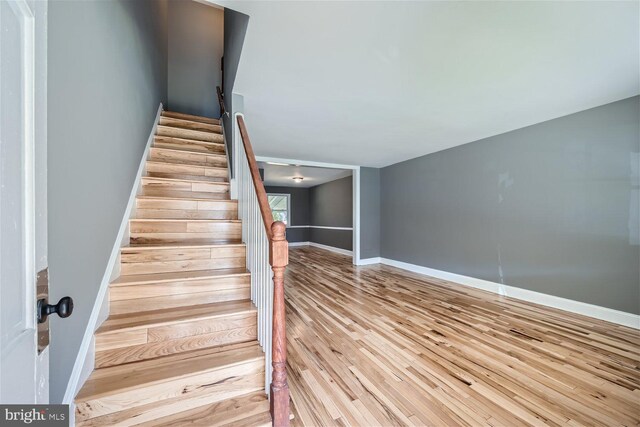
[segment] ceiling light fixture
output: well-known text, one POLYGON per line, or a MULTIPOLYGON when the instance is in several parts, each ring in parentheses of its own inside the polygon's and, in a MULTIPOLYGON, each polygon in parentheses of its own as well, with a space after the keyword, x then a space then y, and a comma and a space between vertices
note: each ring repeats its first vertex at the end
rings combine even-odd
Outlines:
POLYGON ((270 165, 283 166, 290 166, 290 165, 286 163, 272 162, 265 162, 270 165))
POLYGON ((297 177, 293 177, 294 182, 298 183, 302 182, 304 178, 299 176, 295 176, 297 177))

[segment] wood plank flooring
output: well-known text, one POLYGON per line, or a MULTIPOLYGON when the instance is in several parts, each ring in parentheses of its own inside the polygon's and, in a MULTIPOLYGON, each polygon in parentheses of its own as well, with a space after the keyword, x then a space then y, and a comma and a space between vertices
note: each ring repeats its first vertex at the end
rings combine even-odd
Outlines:
POLYGON ((570 426, 634 426, 640 424, 640 331, 590 318, 540 306, 381 265, 354 267, 350 258, 315 248, 292 248, 286 275, 288 362, 289 383, 295 414, 294 425, 317 426, 359 425, 364 426, 414 425, 433 426, 510 426, 531 425, 570 426))

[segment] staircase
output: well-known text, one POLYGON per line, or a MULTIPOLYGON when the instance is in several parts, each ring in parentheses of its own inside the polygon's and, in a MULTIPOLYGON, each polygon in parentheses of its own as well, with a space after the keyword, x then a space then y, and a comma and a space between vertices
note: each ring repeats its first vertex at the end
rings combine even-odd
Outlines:
POLYGON ((136 217, 130 220, 130 244, 121 249, 121 276, 109 285, 109 317, 95 333, 95 369, 76 397, 76 426, 148 425, 249 426, 271 425, 269 401, 265 392, 265 355, 257 340, 257 311, 251 300, 251 276, 246 267, 246 246, 242 242, 242 225, 238 218, 238 203, 230 198, 225 148, 218 120, 172 112, 162 112, 136 203, 136 217))

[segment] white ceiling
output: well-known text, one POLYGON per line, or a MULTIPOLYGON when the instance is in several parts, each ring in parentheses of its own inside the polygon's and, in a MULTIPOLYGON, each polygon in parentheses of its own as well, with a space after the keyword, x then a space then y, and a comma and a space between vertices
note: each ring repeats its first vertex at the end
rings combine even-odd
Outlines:
POLYGON ((300 187, 307 188, 338 179, 351 175, 351 170, 302 166, 291 165, 287 166, 269 164, 265 162, 258 162, 259 168, 264 169, 264 185, 275 186, 300 187), (299 183, 294 182, 292 178, 298 176, 304 177, 303 181, 299 183))
POLYGON ((251 16, 234 90, 244 96, 245 113, 256 155, 380 167, 633 96, 639 93, 639 2, 598 2, 508 2, 223 2, 218 3, 251 16))

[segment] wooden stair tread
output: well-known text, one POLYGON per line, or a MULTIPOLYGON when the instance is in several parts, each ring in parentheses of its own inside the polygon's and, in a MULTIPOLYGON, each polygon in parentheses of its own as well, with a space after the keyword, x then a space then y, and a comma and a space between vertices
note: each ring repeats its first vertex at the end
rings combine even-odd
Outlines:
POLYGON ((96 335, 137 329, 170 325, 198 320, 213 319, 228 315, 257 312, 257 310, 251 301, 233 301, 181 307, 136 313, 132 313, 110 316, 100 327, 96 332, 96 335))
POLYGON ((167 117, 187 120, 205 123, 213 124, 218 125, 220 124, 220 120, 218 119, 201 116, 194 115, 170 111, 162 111, 161 116, 167 117))
POLYGON ((205 123, 198 121, 176 118, 165 116, 161 116, 159 123, 163 125, 182 128, 188 129, 205 131, 218 133, 222 133, 222 129, 221 125, 217 124, 209 123, 205 123))
POLYGON ((224 139, 222 134, 182 128, 162 125, 163 124, 158 124, 156 128, 156 136, 190 139, 211 142, 223 143, 224 139))
POLYGON ((140 424, 140 426, 157 427, 182 426, 186 425, 199 426, 215 426, 222 427, 226 426, 243 427, 262 427, 271 426, 271 420, 269 399, 263 391, 239 396, 208 405, 195 408, 158 419, 148 423, 140 424))
POLYGON ((264 354, 258 343, 254 341, 243 345, 231 345, 182 353, 178 354, 95 370, 90 376, 76 397, 76 402, 83 402, 91 400, 117 392, 132 390, 154 384, 166 382, 176 378, 187 377, 201 373, 239 365, 254 360, 264 359, 264 354))
POLYGON ((189 144, 193 144, 218 148, 223 149, 220 151, 224 152, 225 144, 221 142, 213 142, 177 137, 154 135, 154 142, 169 142, 189 144))
POLYGON ((153 148, 168 149, 189 153, 192 153, 212 155, 225 155, 225 147, 224 143, 202 141, 176 137, 163 136, 155 135, 153 148))
POLYGON ((131 275, 121 276, 109 284, 112 286, 126 286, 169 282, 176 281, 185 281, 200 280, 210 278, 218 278, 242 275, 248 275, 251 273, 245 268, 236 268, 232 269, 221 269, 209 270, 187 271, 160 273, 131 275))

